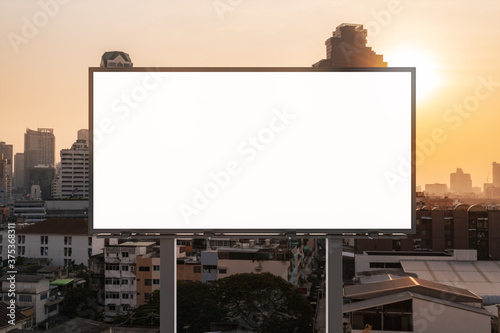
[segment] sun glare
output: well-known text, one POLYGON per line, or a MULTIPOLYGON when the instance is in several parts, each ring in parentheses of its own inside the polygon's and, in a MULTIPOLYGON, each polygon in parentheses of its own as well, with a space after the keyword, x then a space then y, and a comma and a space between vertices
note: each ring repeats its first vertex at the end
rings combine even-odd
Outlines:
POLYGON ((442 83, 442 78, 434 57, 429 53, 413 49, 398 49, 393 51, 389 51, 384 54, 384 60, 388 62, 388 67, 416 67, 416 92, 417 100, 422 100, 427 98, 432 95, 435 91, 442 83))

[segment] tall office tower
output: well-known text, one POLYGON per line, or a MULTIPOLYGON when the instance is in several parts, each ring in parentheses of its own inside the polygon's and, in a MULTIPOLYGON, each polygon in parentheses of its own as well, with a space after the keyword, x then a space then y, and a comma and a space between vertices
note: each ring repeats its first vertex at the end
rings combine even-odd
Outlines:
POLYGON ((493 184, 496 187, 500 188, 500 163, 493 162, 492 166, 493 184))
POLYGON ((79 139, 72 145, 71 149, 64 149, 60 151, 61 156, 60 191, 60 195, 62 198, 79 197, 89 198, 89 150, 87 141, 83 139, 79 139))
POLYGON ((387 62, 383 62, 383 55, 376 54, 371 47, 367 47, 367 30, 363 29, 363 25, 357 24, 351 24, 343 23, 337 27, 332 36, 325 42, 327 50, 327 58, 313 64, 313 67, 387 67, 387 62))
POLYGON ((55 137, 52 129, 46 128, 39 128, 35 131, 27 128, 24 138, 24 159, 25 183, 25 187, 29 192, 30 190, 27 183, 27 173, 29 169, 39 165, 45 165, 53 169, 55 165, 55 137))
POLYGON ((456 172, 450 174, 450 191, 456 193, 468 193, 472 192, 472 183, 470 174, 468 174, 464 173, 462 169, 458 167, 456 172))
POLYGON ((3 158, 3 154, 0 154, 0 207, 4 207, 8 205, 7 180, 7 159, 3 158))
POLYGON ((13 166, 13 145, 4 143, 0 141, 0 158, 6 159, 6 171, 5 186, 4 190, 6 194, 7 200, 11 200, 12 188, 13 166))
POLYGON ((14 183, 13 187, 16 188, 23 188, 24 186, 25 177, 24 166, 24 153, 16 153, 14 157, 14 183))
POLYGON ((101 60, 100 67, 121 68, 133 67, 133 64, 128 54, 121 51, 110 51, 106 52, 102 55, 101 60))
POLYGON ((77 140, 85 140, 89 145, 89 130, 87 129, 82 129, 77 132, 77 140))

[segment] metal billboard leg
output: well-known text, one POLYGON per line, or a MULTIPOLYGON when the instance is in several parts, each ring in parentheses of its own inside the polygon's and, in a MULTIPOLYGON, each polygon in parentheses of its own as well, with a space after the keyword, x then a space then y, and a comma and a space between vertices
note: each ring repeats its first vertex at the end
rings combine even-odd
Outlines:
POLYGON ((343 333, 342 323, 343 313, 342 315, 343 299, 343 270, 342 247, 343 240, 340 238, 327 238, 326 241, 327 252, 326 256, 327 300, 326 312, 327 312, 326 324, 328 333, 343 333))
POLYGON ((176 333, 176 299, 177 301, 176 293, 177 289, 176 278, 176 238, 162 238, 160 241, 160 287, 161 285, 160 294, 160 333, 176 333))

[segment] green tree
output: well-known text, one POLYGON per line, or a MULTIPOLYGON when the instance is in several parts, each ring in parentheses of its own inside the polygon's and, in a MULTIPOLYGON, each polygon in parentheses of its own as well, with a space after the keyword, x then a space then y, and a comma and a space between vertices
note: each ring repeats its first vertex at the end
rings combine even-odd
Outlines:
POLYGON ((258 274, 252 273, 248 274, 236 274, 214 282, 214 288, 218 305, 225 313, 225 321, 260 330, 264 332, 280 333, 301 332, 312 332, 313 310, 309 303, 296 287, 281 278, 268 273, 258 274))
POLYGON ((76 317, 80 317, 95 320, 100 320, 102 317, 102 312, 103 308, 98 296, 98 292, 83 288, 76 287, 68 289, 65 295, 63 305, 61 311, 63 314, 71 318, 76 317))
POLYGON ((212 284, 208 283, 194 282, 187 282, 179 281, 177 284, 177 322, 178 332, 187 332, 183 327, 189 327, 188 332, 199 332, 210 331, 210 323, 219 321, 224 317, 224 313, 217 305, 216 292, 212 284))

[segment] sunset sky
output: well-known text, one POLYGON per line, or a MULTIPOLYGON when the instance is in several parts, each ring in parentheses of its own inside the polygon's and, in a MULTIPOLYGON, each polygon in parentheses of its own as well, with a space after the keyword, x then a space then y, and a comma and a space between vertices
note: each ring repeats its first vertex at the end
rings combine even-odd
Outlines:
POLYGON ((121 50, 130 54, 135 67, 216 66, 288 66, 307 67, 325 57, 325 42, 337 25, 344 23, 360 23, 368 29, 368 44, 392 66, 417 66, 417 141, 427 145, 421 145, 422 156, 417 169, 417 186, 436 182, 449 184, 449 174, 459 167, 472 175, 473 186, 482 186, 488 177, 492 182, 491 163, 500 159, 500 0, 420 0, 416 1, 290 0, 107 0, 40 0, 0 0, 0 140, 14 145, 14 152, 23 152, 25 128, 54 128, 57 152, 72 145, 79 129, 88 128, 88 67, 98 67, 101 55, 106 51, 121 50), (430 145, 429 140, 437 130, 446 140, 430 145))

